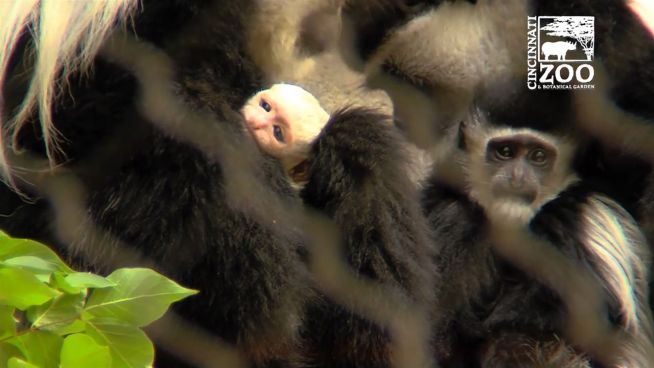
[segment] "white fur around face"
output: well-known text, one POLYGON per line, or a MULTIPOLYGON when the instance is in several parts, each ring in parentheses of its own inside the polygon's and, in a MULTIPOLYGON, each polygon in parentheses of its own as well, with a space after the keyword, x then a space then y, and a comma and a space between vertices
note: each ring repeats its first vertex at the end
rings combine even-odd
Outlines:
POLYGON ((318 135, 322 130, 329 118, 329 114, 322 108, 318 100, 310 93, 298 86, 287 84, 276 84, 270 90, 271 94, 277 99, 286 100, 289 107, 285 112, 288 120, 292 122, 294 135, 294 140, 295 144, 298 149, 305 149, 318 135))

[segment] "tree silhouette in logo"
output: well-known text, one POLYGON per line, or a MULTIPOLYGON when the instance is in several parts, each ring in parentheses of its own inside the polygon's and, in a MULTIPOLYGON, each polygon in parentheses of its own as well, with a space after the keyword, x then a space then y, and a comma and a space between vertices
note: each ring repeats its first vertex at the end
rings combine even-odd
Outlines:
POLYGON ((549 31, 545 33, 550 36, 555 36, 573 38, 577 40, 581 46, 588 60, 591 60, 594 54, 594 17, 555 17, 551 23, 540 28, 543 31, 549 31))

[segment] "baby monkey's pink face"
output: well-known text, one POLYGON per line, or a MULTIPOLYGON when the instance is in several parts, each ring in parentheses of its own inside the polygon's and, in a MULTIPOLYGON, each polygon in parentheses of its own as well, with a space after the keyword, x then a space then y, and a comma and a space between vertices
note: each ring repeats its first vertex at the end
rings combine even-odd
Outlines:
POLYGON ((328 115, 322 108, 313 95, 298 86, 286 84, 277 84, 269 89, 259 92, 247 101, 241 112, 245 120, 248 129, 261 149, 274 157, 282 159, 292 155, 297 155, 300 147, 305 147, 316 138, 328 119, 328 115))
POLYGON ((257 93, 246 104, 242 110, 248 129, 251 133, 260 147, 273 156, 278 157, 284 152, 287 146, 292 146, 294 140, 294 136, 289 121, 289 114, 288 110, 290 102, 286 101, 283 95, 271 88, 257 93))

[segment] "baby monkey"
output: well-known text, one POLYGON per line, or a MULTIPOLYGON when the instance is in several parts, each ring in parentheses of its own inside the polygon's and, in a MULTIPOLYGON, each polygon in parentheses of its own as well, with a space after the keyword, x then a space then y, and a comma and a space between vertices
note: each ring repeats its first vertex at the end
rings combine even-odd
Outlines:
POLYGON ((287 84, 275 84, 270 88, 259 92, 247 101, 241 110, 248 130, 252 135, 260 149, 279 160, 285 171, 295 184, 301 184, 307 180, 308 170, 308 157, 311 144, 320 133, 329 119, 329 115, 321 106, 317 99, 310 93, 298 86, 287 84))

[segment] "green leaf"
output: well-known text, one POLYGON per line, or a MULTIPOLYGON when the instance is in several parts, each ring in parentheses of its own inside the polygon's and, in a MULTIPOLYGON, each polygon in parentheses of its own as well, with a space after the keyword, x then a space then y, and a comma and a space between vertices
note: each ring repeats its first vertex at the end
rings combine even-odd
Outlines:
POLYGON ((9 359, 7 368, 39 368, 39 367, 23 360, 15 357, 9 359))
POLYGON ((51 261, 47 261, 34 256, 19 256, 17 257, 10 258, 0 264, 8 268, 21 269, 31 273, 40 281, 44 283, 49 283, 52 273, 58 269, 58 265, 51 261))
POLYGON ((8 343, 4 342, 3 342, 1 343, 0 344, 0 367, 2 367, 4 363, 6 363, 9 359, 13 357, 24 358, 24 357, 18 348, 8 343))
POLYGON ((55 264, 58 270, 69 273, 74 271, 60 259, 55 252, 46 246, 35 241, 27 239, 15 239, 0 231, 0 260, 5 261, 11 258, 23 256, 33 256, 41 259, 44 261, 55 264))
POLYGON ((103 277, 91 273, 81 272, 77 272, 67 275, 65 278, 65 280, 70 286, 80 288, 103 288, 116 286, 115 283, 103 277))
POLYGON ((72 323, 51 329, 50 331, 60 336, 63 336, 78 333, 84 332, 86 329, 86 322, 78 319, 72 322, 72 323))
POLYGON ((47 284, 49 283, 51 278, 51 274, 34 273, 34 275, 36 278, 36 279, 45 284, 47 284))
POLYGON ((183 287, 150 269, 136 268, 117 270, 107 277, 111 281, 116 283, 115 288, 94 290, 89 298, 85 311, 92 317, 114 318, 138 326, 144 326, 160 318, 172 303, 198 292, 183 287))
POLYGON ((74 334, 65 338, 62 346, 60 368, 79 368, 83 367, 104 368, 110 368, 112 361, 109 347, 99 345, 95 339, 85 334, 74 334))
POLYGON ((58 265, 54 262, 45 260, 38 257, 32 256, 19 256, 4 260, 3 264, 10 267, 19 268, 41 273, 50 273, 55 271, 58 269, 58 265))
POLYGON ((74 287, 67 282, 65 278, 65 274, 61 272, 54 272, 52 276, 51 284, 59 290, 63 291, 64 293, 71 294, 77 294, 81 293, 84 288, 74 287))
POLYGON ((59 356, 62 344, 62 338, 56 335, 42 331, 31 331, 31 332, 20 335, 6 341, 17 347, 25 357, 26 361, 42 368, 57 368, 59 363, 59 356))
POLYGON ((153 364, 154 354, 154 349, 151 342, 142 330, 134 326, 128 325, 115 320, 105 319, 97 319, 87 323, 87 334, 95 339, 95 341, 101 345, 109 347, 111 355, 113 368, 137 368, 148 367, 153 364))
POLYGON ((8 306, 0 306, 0 339, 3 339, 7 337, 12 336, 16 334, 16 321, 14 315, 15 308, 8 306))
POLYGON ((44 330, 55 330, 71 324, 72 322, 80 317, 84 304, 85 295, 82 293, 75 295, 67 294, 63 294, 51 301, 41 306, 30 307, 27 311, 27 316, 33 327, 44 330))
POLYGON ((31 273, 27 271, 19 269, 11 269, 5 268, 0 270, 0 304, 4 304, 13 306, 21 310, 24 310, 31 306, 43 304, 60 294, 57 290, 52 289, 40 281, 31 273))

